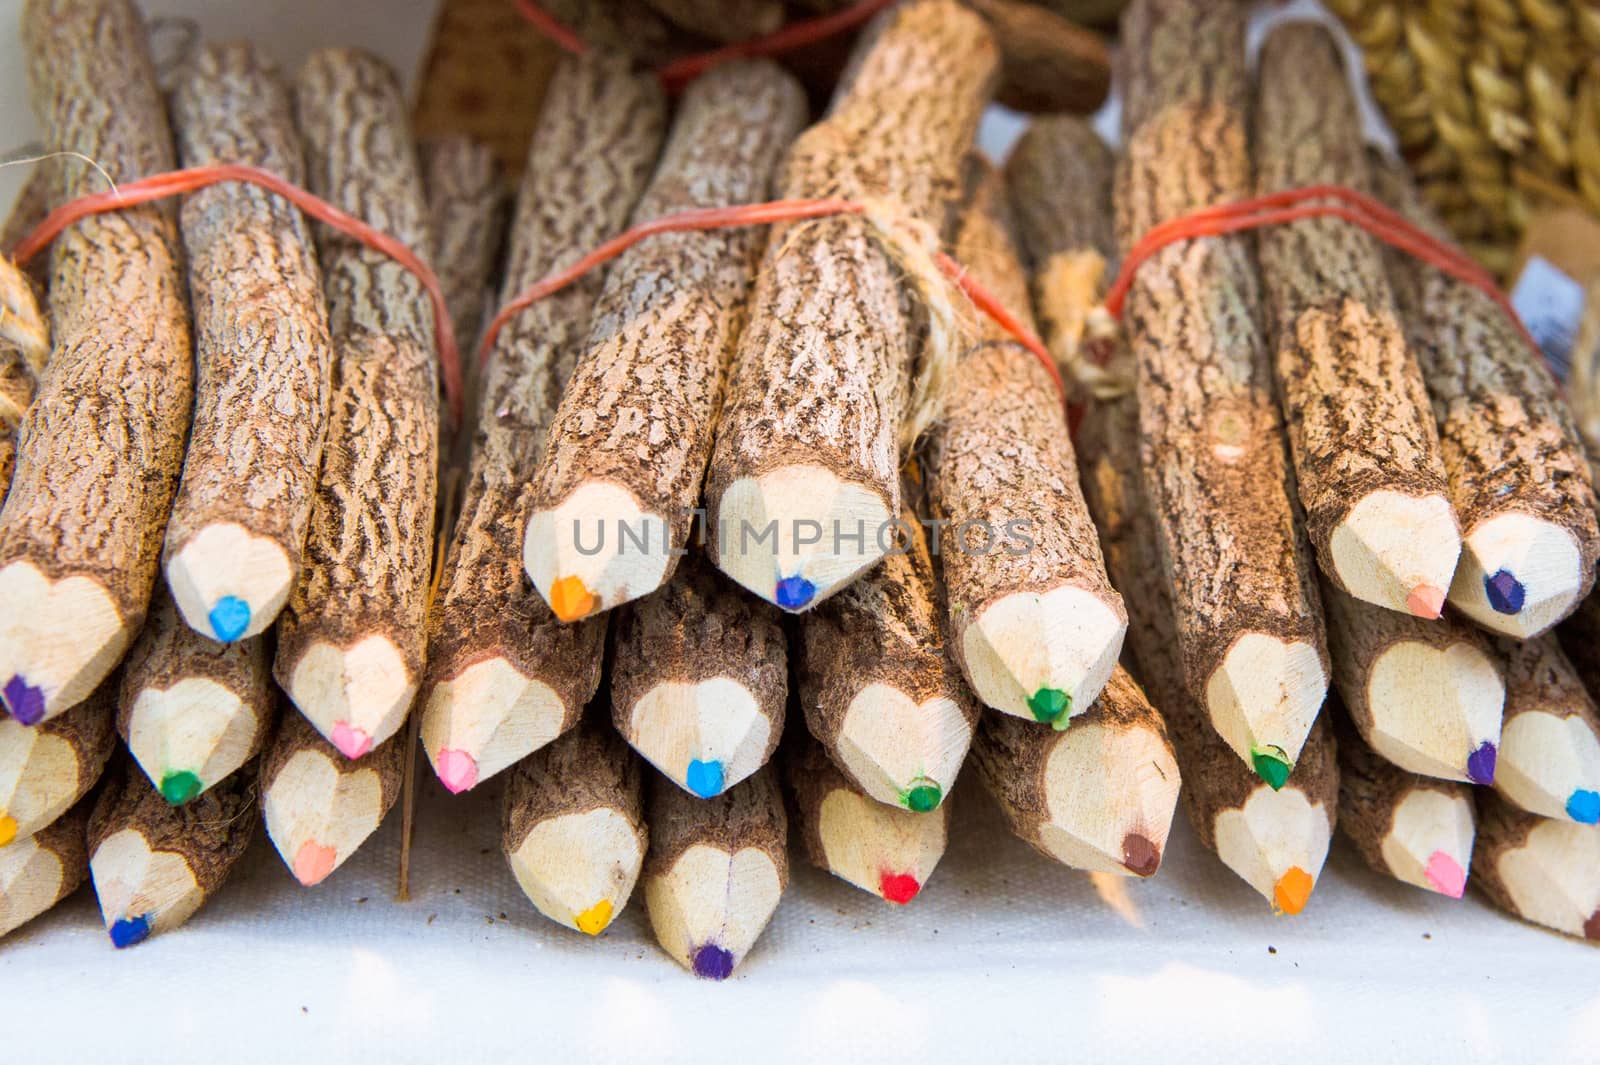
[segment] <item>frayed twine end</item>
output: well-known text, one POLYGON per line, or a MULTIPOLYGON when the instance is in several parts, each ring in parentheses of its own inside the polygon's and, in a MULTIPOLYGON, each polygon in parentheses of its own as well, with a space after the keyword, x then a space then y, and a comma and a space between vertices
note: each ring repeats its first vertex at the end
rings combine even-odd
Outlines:
POLYGON ((1117 357, 1123 346, 1119 323, 1097 297, 1103 290, 1107 269, 1106 258, 1091 249, 1059 253, 1051 257, 1035 276, 1038 306, 1051 309, 1044 338, 1060 370, 1069 383, 1075 398, 1088 396, 1100 401, 1113 400, 1132 392, 1133 381, 1124 361, 1117 357))

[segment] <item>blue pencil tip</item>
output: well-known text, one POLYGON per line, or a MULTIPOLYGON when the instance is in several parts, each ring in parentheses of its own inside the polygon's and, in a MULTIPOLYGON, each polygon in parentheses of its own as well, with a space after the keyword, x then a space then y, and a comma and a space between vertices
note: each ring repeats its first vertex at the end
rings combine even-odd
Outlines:
POLYGON ((782 608, 792 611, 801 610, 811 603, 816 591, 815 586, 803 577, 796 576, 779 579, 775 588, 775 601, 782 608))
POLYGON ((1467 762, 1467 774, 1470 781, 1476 784, 1487 786, 1493 783, 1495 775, 1497 759, 1497 747, 1492 743, 1484 742, 1469 755, 1467 762))
POLYGON ((13 675, 0 690, 0 696, 10 714, 20 723, 25 726, 35 725, 43 718, 45 710, 45 701, 42 689, 28 684, 21 675, 13 675))
POLYGON ((700 797, 709 799, 721 794, 724 789, 724 769, 720 760, 702 761, 696 759, 689 762, 685 775, 685 783, 689 790, 700 797))
POLYGON ((1578 789, 1573 792, 1566 803, 1566 811, 1574 821, 1585 824, 1593 824, 1600 823, 1600 793, 1585 789, 1578 789))
POLYGON ((1491 576, 1485 576, 1484 581, 1485 594, 1492 608, 1500 614, 1515 615, 1522 610, 1525 600, 1525 589, 1521 582, 1508 570, 1502 569, 1491 576))
POLYGON ((691 960, 694 973, 699 977, 718 981, 727 979, 733 971, 735 959, 731 953, 713 944, 706 944, 697 949, 693 954, 691 960))
POLYGON ((243 600, 233 596, 227 596, 217 601, 210 611, 208 617, 216 639, 222 642, 232 642, 240 638, 248 627, 251 619, 251 607, 243 600))
POLYGON ((119 919, 111 925, 108 931, 113 944, 118 949, 123 949, 139 944, 149 938, 151 931, 148 915, 141 915, 136 917, 119 919))

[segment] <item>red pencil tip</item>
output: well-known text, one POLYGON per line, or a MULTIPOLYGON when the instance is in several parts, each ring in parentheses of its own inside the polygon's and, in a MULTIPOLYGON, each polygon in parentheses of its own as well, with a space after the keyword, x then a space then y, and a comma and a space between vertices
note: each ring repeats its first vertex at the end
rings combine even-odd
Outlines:
POLYGON ((1426 619, 1436 619, 1441 616, 1446 594, 1434 586, 1423 584, 1414 588, 1407 599, 1407 607, 1414 616, 1426 619))
POLYGON ((886 900, 899 905, 905 905, 914 899, 920 891, 922 885, 910 874, 897 874, 883 873, 880 878, 880 893, 886 900))

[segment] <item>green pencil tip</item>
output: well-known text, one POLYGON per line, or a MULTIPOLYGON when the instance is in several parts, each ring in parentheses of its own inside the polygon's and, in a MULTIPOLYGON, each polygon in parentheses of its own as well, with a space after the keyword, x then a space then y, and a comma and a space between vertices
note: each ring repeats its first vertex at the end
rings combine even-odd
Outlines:
POLYGON ((1252 748, 1252 764, 1257 775, 1271 786, 1274 791, 1280 790, 1287 781, 1292 770, 1292 766, 1283 750, 1274 746, 1252 748))
POLYGON ((903 797, 903 803, 910 811, 921 813, 930 812, 938 807, 942 800, 942 790, 936 783, 927 782, 913 786, 903 797))
POLYGON ((1070 714, 1071 700, 1066 693, 1058 689, 1045 687, 1038 690, 1027 700, 1027 706, 1038 722, 1054 725, 1058 729, 1065 729, 1070 714))
POLYGON ((165 774, 160 785, 160 792, 169 804, 177 806, 187 803, 199 795, 202 789, 202 783, 197 775, 188 771, 178 771, 165 774))

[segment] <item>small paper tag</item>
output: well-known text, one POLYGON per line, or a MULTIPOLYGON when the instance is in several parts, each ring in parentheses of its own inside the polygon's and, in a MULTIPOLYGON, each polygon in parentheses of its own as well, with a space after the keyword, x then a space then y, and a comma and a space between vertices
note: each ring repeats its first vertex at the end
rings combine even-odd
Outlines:
POLYGON ((1525 264, 1511 293, 1511 303, 1543 353, 1557 379, 1564 383, 1568 377, 1573 344, 1584 310, 1585 292, 1580 284, 1543 257, 1533 255, 1525 264))

